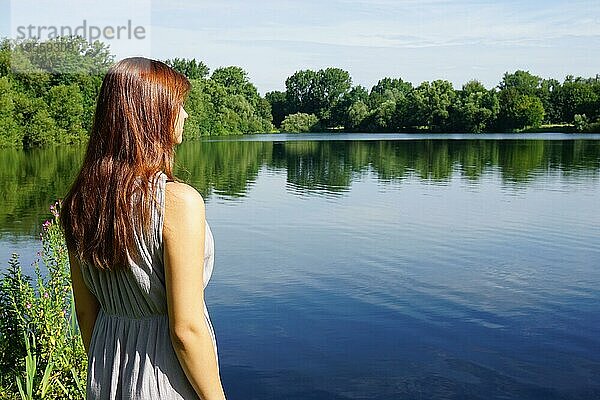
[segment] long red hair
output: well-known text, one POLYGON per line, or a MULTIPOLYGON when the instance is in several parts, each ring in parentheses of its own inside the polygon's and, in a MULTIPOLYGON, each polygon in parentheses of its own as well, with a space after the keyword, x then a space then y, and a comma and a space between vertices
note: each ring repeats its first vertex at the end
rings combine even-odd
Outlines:
POLYGON ((152 179, 158 171, 163 171, 169 178, 174 180, 172 169, 176 142, 175 126, 180 107, 190 90, 190 82, 185 76, 161 62, 140 57, 134 57, 121 60, 112 66, 104 77, 97 102, 93 125, 82 167, 61 205, 60 220, 68 248, 76 254, 80 260, 101 269, 110 270, 128 265, 129 258, 137 255, 134 233, 134 225, 141 224, 144 233, 149 234, 151 223, 152 179))

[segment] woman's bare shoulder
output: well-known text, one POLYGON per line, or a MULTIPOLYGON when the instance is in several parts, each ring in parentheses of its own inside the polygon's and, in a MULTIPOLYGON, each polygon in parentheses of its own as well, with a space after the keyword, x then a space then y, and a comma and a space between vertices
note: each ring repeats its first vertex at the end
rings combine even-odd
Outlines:
POLYGON ((185 183, 179 182, 167 182, 165 188, 165 206, 164 225, 167 229, 163 230, 163 235, 169 231, 176 231, 192 224, 196 224, 201 223, 204 217, 205 207, 204 201, 200 193, 193 187, 185 183))
POLYGON ((201 195, 195 188, 188 184, 181 182, 167 182, 165 188, 165 201, 172 203, 184 203, 194 205, 192 204, 199 203, 204 204, 204 201, 201 195))

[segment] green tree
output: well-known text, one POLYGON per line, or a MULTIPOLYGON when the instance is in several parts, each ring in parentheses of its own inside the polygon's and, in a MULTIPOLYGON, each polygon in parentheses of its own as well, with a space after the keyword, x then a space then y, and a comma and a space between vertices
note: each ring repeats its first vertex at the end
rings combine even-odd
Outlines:
POLYGON ((230 66, 226 67, 221 67, 216 69, 211 76, 212 80, 226 88, 229 93, 236 94, 241 94, 248 98, 254 98, 259 97, 257 89, 253 84, 249 82, 247 72, 240 67, 234 66, 230 66))
POLYGON ((256 87, 248 80, 247 72, 241 68, 236 66, 217 68, 211 76, 211 80, 225 88, 228 98, 224 103, 228 109, 224 114, 230 116, 226 119, 236 118, 230 112, 239 113, 240 121, 237 129, 238 133, 270 132, 273 128, 272 123, 271 106, 265 99, 261 98, 256 87))
POLYGON ((405 107, 401 112, 407 122, 407 125, 422 127, 426 127, 430 130, 435 131, 446 131, 451 129, 450 108, 455 101, 457 96, 450 82, 443 80, 437 80, 430 83, 425 81, 414 90, 410 92, 406 102, 405 107))
POLYGON ((82 98, 83 113, 81 117, 82 121, 82 128, 88 135, 91 131, 96 104, 97 99, 103 78, 103 75, 99 74, 85 74, 77 76, 77 78, 73 83, 77 85, 81 94, 82 98))
POLYGON ((348 110, 347 115, 345 126, 348 130, 354 131, 359 130, 365 120, 369 114, 369 110, 367 105, 362 101, 359 100, 351 105, 348 110))
POLYGON ((193 59, 175 58, 165 60, 165 63, 177 71, 185 75, 189 79, 202 79, 206 78, 209 74, 209 68, 201 61, 197 61, 195 58, 193 59))
POLYGON ((516 105, 517 116, 519 119, 520 124, 526 127, 539 127, 542 122, 544 118, 545 112, 541 101, 538 97, 526 95, 520 98, 516 105))
POLYGON ((388 132, 397 130, 397 126, 395 122, 397 114, 397 103, 393 100, 386 100, 368 113, 363 120, 362 126, 366 128, 367 131, 374 132, 388 132))
POLYGON ((518 70, 513 73, 505 73, 502 80, 498 86, 500 90, 499 95, 500 109, 497 126, 500 129, 520 129, 526 127, 538 127, 544 119, 545 111, 540 95, 543 91, 541 78, 532 74, 527 71, 518 70))
POLYGON ((13 100, 15 96, 10 80, 5 75, 0 78, 0 147, 14 147, 21 144, 22 138, 21 128, 15 119, 15 106, 13 100))
POLYGON ((499 90, 514 89, 520 94, 533 96, 537 96, 543 79, 526 71, 518 70, 511 74, 507 72, 504 75, 502 80, 499 85, 499 90))
POLYGON ((486 131, 493 123, 499 112, 499 103, 495 90, 488 91, 479 81, 473 80, 465 84, 459 92, 456 100, 451 107, 451 123, 453 131, 478 133, 486 131))
POLYGON ((339 68, 327 68, 324 70, 319 70, 317 74, 318 78, 318 83, 316 87, 319 104, 319 116, 326 125, 331 126, 333 122, 332 117, 332 111, 345 94, 350 90, 352 83, 350 75, 348 72, 339 68))
POLYGON ((331 110, 330 123, 335 126, 342 126, 346 129, 356 131, 368 114, 368 108, 367 104, 369 95, 367 89, 360 85, 358 85, 353 87, 347 92, 343 94, 340 100, 338 100, 331 110))
POLYGON ((545 112, 541 100, 536 96, 519 93, 515 88, 508 88, 500 91, 499 95, 500 109, 498 120, 498 127, 501 129, 520 129, 526 127, 538 127, 543 120, 545 112))
POLYGON ((300 113, 291 114, 286 116, 281 125, 281 132, 295 133, 310 132, 318 129, 318 117, 313 114, 300 113))
POLYGON ((320 108, 316 96, 317 72, 310 70, 302 70, 296 72, 291 76, 287 78, 285 82, 286 90, 286 98, 290 113, 302 112, 316 114, 320 108))
POLYGON ((311 114, 315 114, 325 125, 329 125, 333 122, 332 111, 345 94, 350 90, 352 81, 348 72, 338 68, 329 68, 317 71, 307 70, 298 71, 286 79, 286 97, 289 108, 289 112, 293 113, 298 112, 311 114))
POLYGON ((406 119, 404 113, 406 109, 409 95, 413 90, 412 84, 399 78, 386 78, 381 79, 371 90, 367 102, 370 109, 369 114, 364 120, 362 125, 366 130, 373 131, 397 131, 410 124, 406 119))
POLYGON ((600 82, 596 79, 586 79, 579 77, 567 76, 557 95, 558 99, 557 103, 560 110, 561 118, 562 122, 572 123, 576 114, 585 115, 592 121, 600 117, 600 82))
POLYGON ((413 89, 412 83, 403 81, 401 78, 391 78, 387 77, 378 81, 376 85, 372 87, 369 97, 369 106, 373 109, 377 108, 378 106, 386 101, 392 100, 398 104, 406 99, 407 96, 413 89))
POLYGON ((40 146, 57 143, 57 141, 61 136, 61 132, 55 121, 51 116, 46 103, 40 98, 30 98, 23 94, 20 94, 15 97, 16 118, 24 130, 23 139, 23 146, 28 147, 40 146))
POLYGON ((269 103, 271 107, 272 115, 273 119, 273 123, 276 127, 280 127, 281 123, 285 117, 285 116, 289 114, 289 109, 286 97, 286 93, 281 91, 272 91, 265 94, 265 98, 269 103))
POLYGON ((0 77, 9 76, 11 73, 11 44, 10 40, 5 38, 0 40, 0 77))
POLYGON ((538 92, 538 96, 542 102, 545 112, 544 122, 549 124, 561 122, 561 110, 559 98, 558 96, 561 90, 561 85, 559 81, 555 79, 542 79, 538 92))
POLYGON ((79 88, 75 83, 70 85, 60 85, 50 88, 46 96, 46 103, 48 104, 49 116, 54 119, 59 130, 59 137, 55 138, 55 142, 60 143, 77 143, 82 142, 85 138, 85 131, 83 128, 83 123, 82 118, 84 114, 83 101, 83 96, 79 88))
POLYGON ((13 50, 11 57, 10 64, 12 69, 10 77, 13 84, 13 86, 18 93, 24 93, 31 97, 39 97, 43 96, 51 85, 51 75, 35 65, 23 54, 13 50))
POLYGON ((186 122, 184 137, 189 140, 204 135, 217 135, 240 134, 263 132, 269 132, 273 129, 270 105, 266 100, 260 97, 255 87, 247 81, 246 73, 240 67, 228 67, 215 70, 211 79, 199 79, 191 80, 192 89, 187 101, 186 108, 190 116, 186 122))
POLYGON ((103 74, 114 61, 114 55, 111 54, 107 45, 99 41, 90 42, 79 36, 70 37, 61 36, 43 41, 36 39, 30 39, 23 41, 14 41, 12 48, 12 66, 14 70, 24 74, 44 72, 50 73, 54 79, 59 80, 55 83, 71 83, 61 80, 82 74, 90 74, 94 75, 103 74))
POLYGON ((584 115, 576 114, 574 116, 574 122, 575 130, 578 132, 584 132, 588 130, 590 126, 589 125, 589 121, 585 114, 584 115))
MULTIPOLYGON (((217 86, 212 80, 203 80, 191 79, 191 90, 188 96, 185 107, 189 115, 184 128, 184 140, 196 139, 204 135, 212 135, 216 134, 217 112, 215 105, 212 99, 211 92, 216 91, 212 88, 217 86)), ((219 85, 221 89, 224 97, 226 91, 219 85)))
MULTIPOLYGON (((4 40, 0 46, 0 73, 8 78, 11 85, 12 106, 7 102, 4 115, 8 115, 8 110, 12 108, 15 121, 11 129, 16 125, 22 139, 18 141, 18 145, 35 146, 56 143, 71 143, 84 140, 91 126, 96 99, 103 76, 115 57, 109 53, 107 46, 100 42, 91 43, 79 37, 58 37, 44 42, 36 40, 18 41, 4 40)), ((1 145, 16 144, 14 139, 1 145)))

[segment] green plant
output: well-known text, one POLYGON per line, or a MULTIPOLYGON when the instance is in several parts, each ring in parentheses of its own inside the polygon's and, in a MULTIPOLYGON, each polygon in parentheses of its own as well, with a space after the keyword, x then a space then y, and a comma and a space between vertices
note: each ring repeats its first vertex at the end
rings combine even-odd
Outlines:
POLYGON ((59 213, 60 203, 57 202, 49 208, 54 218, 44 222, 40 236, 42 249, 38 254, 40 258, 33 263, 35 279, 24 274, 16 254, 12 255, 7 269, 0 281, 0 392, 5 391, 8 398, 30 399, 35 398, 51 399, 80 398, 85 397, 85 387, 87 359, 76 321, 70 280, 68 254, 63 235, 59 223, 59 213))
POLYGON ((581 132, 587 131, 588 130, 590 125, 587 116, 584 114, 575 114, 574 117, 574 124, 576 131, 581 132))
POLYGON ((319 121, 317 116, 313 114, 299 113, 295 113, 286 116, 281 124, 281 131, 289 133, 297 133, 308 132, 318 130, 318 123, 319 121))
MULTIPOLYGON (((37 367, 37 356, 35 352, 36 347, 35 342, 35 336, 33 339, 33 344, 31 345, 27 334, 24 334, 27 354, 25 358, 25 366, 26 370, 25 383, 25 391, 23 388, 22 380, 18 375, 16 378, 20 396, 22 400, 33 400, 33 390, 37 367)), ((48 361, 41 380, 40 387, 40 398, 44 399, 48 393, 50 376, 54 364, 52 361, 48 361)))

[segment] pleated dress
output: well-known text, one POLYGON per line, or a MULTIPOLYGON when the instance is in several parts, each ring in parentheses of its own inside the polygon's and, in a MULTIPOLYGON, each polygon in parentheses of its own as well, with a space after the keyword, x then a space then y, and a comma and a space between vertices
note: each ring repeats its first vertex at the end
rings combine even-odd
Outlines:
MULTIPOLYGON (((130 257, 130 267, 107 272, 81 262, 81 267, 85 283, 101 304, 94 328, 88 355, 87 399, 130 399, 134 400, 163 399, 199 399, 181 367, 171 342, 166 297, 162 233, 167 175, 160 171, 151 180, 158 202, 152 202, 152 228, 150 236, 144 235, 140 227, 136 227, 134 236, 141 255, 134 260, 130 257)), ((213 272, 214 258, 214 239, 207 221, 205 227, 204 288, 208 283, 213 272)), ((217 356, 217 345, 214 331, 205 303, 204 310, 198 310, 204 317, 213 341, 214 351, 217 356)))

